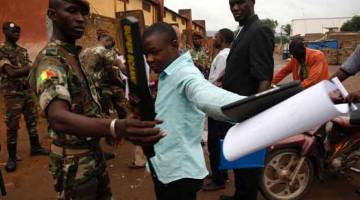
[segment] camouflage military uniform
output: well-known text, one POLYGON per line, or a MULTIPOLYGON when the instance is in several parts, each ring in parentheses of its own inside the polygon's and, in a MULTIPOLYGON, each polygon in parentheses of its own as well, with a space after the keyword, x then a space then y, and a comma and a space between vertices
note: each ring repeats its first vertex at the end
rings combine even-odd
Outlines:
POLYGON ((208 75, 211 64, 211 62, 208 51, 204 48, 202 48, 198 51, 194 48, 193 47, 190 51, 192 57, 196 65, 196 63, 199 63, 202 67, 203 68, 199 70, 204 74, 205 78, 208 75))
POLYGON ((38 142, 38 136, 36 128, 37 123, 37 119, 36 104, 35 104, 33 91, 31 90, 27 79, 27 75, 22 76, 14 78, 7 75, 4 68, 7 64, 19 69, 27 66, 31 63, 28 56, 27 50, 21 47, 14 44, 6 43, 0 47, 0 67, 1 83, 4 95, 5 105, 6 111, 5 122, 7 126, 8 151, 11 145, 15 149, 13 153, 15 155, 9 155, 9 157, 16 157, 17 132, 19 128, 19 121, 23 112, 31 142, 38 142))
MULTIPOLYGON (((91 79, 86 76, 85 71, 79 64, 78 52, 75 46, 57 40, 49 43, 45 48, 38 56, 34 64, 34 68, 30 76, 30 81, 31 85, 36 91, 42 110, 45 111, 52 100, 59 99, 68 102, 71 107, 71 112, 88 117, 101 117, 101 107, 98 100, 98 95, 91 79)), ((49 133, 53 140, 53 145, 65 149, 89 150, 90 153, 78 155, 62 155, 52 149, 50 155, 50 170, 55 180, 55 189, 57 193, 57 199, 111 199, 112 194, 109 185, 110 182, 102 152, 99 146, 99 138, 85 138, 63 133, 56 132, 49 126, 49 133)))
POLYGON ((119 86, 112 84, 112 79, 116 76, 118 71, 113 67, 115 60, 115 52, 107 49, 101 45, 96 46, 91 48, 86 49, 80 56, 80 60, 85 69, 92 79, 100 96, 100 101, 103 111, 106 115, 110 115, 110 110, 114 109, 117 111, 119 118, 126 118, 127 107, 124 93, 124 89, 119 86))

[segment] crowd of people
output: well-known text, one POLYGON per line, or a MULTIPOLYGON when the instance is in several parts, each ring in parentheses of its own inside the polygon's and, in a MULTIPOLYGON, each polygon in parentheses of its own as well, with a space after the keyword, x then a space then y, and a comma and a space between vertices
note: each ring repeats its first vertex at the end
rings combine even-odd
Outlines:
MULTIPOLYGON (((202 43, 203 35, 196 33, 192 36, 194 47, 188 51, 182 47, 177 27, 163 22, 156 23, 145 29, 142 37, 144 53, 147 65, 158 77, 154 95, 156 116, 155 121, 140 121, 135 111, 139 100, 127 92, 127 84, 126 71, 120 53, 115 47, 115 41, 108 31, 100 29, 97 33, 98 44, 83 50, 75 43, 84 34, 89 8, 88 0, 49 0, 48 18, 52 21, 53 29, 51 40, 38 55, 32 65, 26 49, 16 45, 22 29, 14 22, 5 22, 2 27, 6 40, 0 51, 0 71, 6 109, 7 141, 8 160, 5 169, 9 172, 15 171, 18 158, 16 154, 20 115, 24 114, 31 144, 31 155, 48 155, 50 159, 50 171, 53 177, 57 199, 113 199, 105 160, 114 158, 114 155, 102 151, 99 142, 103 137, 110 145, 126 140, 137 145, 132 168, 145 168, 145 159, 140 146, 154 146, 156 156, 150 157, 155 195, 158 200, 196 200, 198 191, 211 191, 225 189, 228 178, 228 172, 219 169, 221 148, 220 141, 232 125, 231 120, 221 112, 221 107, 228 104, 269 89, 272 84, 277 84, 291 72, 294 80, 299 80, 305 89, 329 78, 329 71, 325 56, 322 52, 307 48, 303 41, 295 38, 290 44, 291 61, 274 75, 274 60, 273 56, 275 44, 273 31, 261 23, 254 10, 255 0, 228 0, 235 21, 240 25, 237 34, 226 28, 217 31, 214 40, 214 48, 219 51, 213 60, 202 43), (36 129, 37 116, 36 109, 38 103, 49 125, 48 133, 53 140, 49 151, 41 147, 36 129), (211 174, 207 170, 202 144, 205 116, 208 116, 208 146, 211 174)), ((234 170, 235 194, 230 196, 220 196, 220 200, 256 200, 263 168, 247 168, 234 170)), ((360 46, 335 75, 342 81, 360 71, 360 46)), ((355 92, 347 98, 352 101, 360 101, 360 92, 355 92)))

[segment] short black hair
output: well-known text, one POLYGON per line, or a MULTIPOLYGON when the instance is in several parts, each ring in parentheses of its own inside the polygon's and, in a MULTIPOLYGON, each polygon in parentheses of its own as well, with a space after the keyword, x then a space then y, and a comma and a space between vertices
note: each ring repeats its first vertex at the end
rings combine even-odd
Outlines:
POLYGON ((304 49, 305 47, 304 41, 302 39, 294 38, 296 39, 292 39, 289 46, 289 49, 291 53, 297 52, 301 49, 304 49))
POLYGON ((233 32, 229 29, 225 28, 220 30, 219 29, 218 33, 224 40, 226 44, 231 44, 233 42, 234 38, 235 37, 233 32))
POLYGON ((167 38, 169 42, 176 40, 177 40, 177 35, 175 31, 172 26, 172 25, 169 24, 164 22, 159 22, 155 23, 146 29, 145 30, 143 34, 143 41, 153 34, 156 33, 162 33, 166 34, 167 38))

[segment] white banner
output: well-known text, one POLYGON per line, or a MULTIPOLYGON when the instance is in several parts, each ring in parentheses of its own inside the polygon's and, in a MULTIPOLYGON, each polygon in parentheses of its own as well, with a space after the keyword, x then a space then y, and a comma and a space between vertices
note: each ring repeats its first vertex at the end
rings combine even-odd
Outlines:
POLYGON ((270 146, 276 142, 312 129, 319 126, 335 117, 348 114, 348 105, 346 104, 337 105, 335 106, 329 96, 329 94, 339 88, 329 81, 323 81, 318 84, 290 98, 267 110, 241 123, 236 125, 229 130, 224 141, 224 147, 223 149, 225 158, 229 161, 233 161, 266 147, 270 146))

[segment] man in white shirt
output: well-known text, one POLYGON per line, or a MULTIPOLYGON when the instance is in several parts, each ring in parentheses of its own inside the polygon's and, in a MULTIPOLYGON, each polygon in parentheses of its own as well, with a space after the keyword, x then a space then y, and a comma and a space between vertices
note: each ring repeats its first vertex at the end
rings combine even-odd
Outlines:
MULTIPOLYGON (((225 181, 227 178, 227 172, 219 171, 220 151, 220 140, 224 138, 226 133, 223 132, 224 128, 221 127, 225 124, 208 117, 208 146, 210 162, 210 165, 212 173, 209 180, 204 184, 203 189, 205 191, 212 191, 221 189, 225 188, 225 181)), ((221 87, 222 79, 225 71, 226 63, 227 58, 230 51, 230 46, 234 38, 234 34, 231 30, 227 29, 222 29, 216 33, 214 41, 214 47, 219 50, 219 52, 213 61, 211 67, 209 77, 209 81, 217 86, 221 87)))
POLYGON ((209 81, 214 84, 220 86, 222 81, 223 76, 225 71, 226 63, 227 58, 230 51, 230 46, 234 38, 234 35, 232 31, 228 29, 222 29, 216 33, 214 41, 214 48, 219 49, 219 53, 217 55, 214 59, 211 66, 209 77, 209 81))

